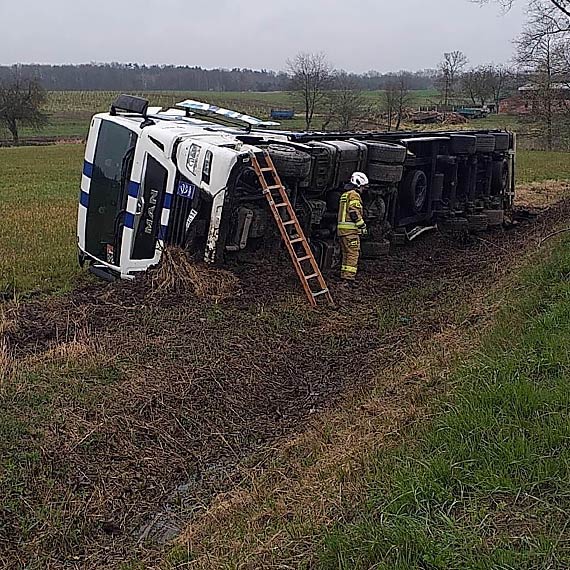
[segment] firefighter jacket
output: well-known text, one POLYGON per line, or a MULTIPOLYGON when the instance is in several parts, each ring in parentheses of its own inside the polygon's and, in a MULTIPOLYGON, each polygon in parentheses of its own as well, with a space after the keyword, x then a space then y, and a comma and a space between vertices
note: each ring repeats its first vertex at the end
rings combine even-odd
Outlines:
POLYGON ((362 229, 367 226, 363 218, 363 208, 360 194, 354 190, 350 190, 341 195, 338 219, 338 225, 337 227, 339 236, 357 236, 361 234, 362 229))

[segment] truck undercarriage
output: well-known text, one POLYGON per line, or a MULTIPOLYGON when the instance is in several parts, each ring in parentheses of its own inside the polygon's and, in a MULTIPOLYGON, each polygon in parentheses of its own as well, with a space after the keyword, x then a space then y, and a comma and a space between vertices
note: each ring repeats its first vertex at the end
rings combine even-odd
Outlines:
MULTIPOLYGON (((422 234, 422 229, 436 224, 459 231, 483 231, 490 227, 503 225, 505 213, 512 205, 511 181, 514 171, 513 135, 505 132, 476 132, 470 133, 438 132, 425 137, 425 133, 325 135, 300 135, 291 137, 291 142, 249 141, 257 147, 268 151, 284 183, 320 266, 324 269, 330 269, 339 259, 335 236, 339 202, 343 187, 354 171, 362 171, 370 177, 371 184, 364 196, 365 218, 370 230, 362 245, 364 258, 375 258, 387 253, 391 243, 402 243, 422 234)), ((267 248, 273 238, 277 247, 279 236, 253 170, 245 167, 239 174, 227 204, 228 215, 220 235, 225 260, 231 259, 233 254, 252 252, 267 248)), ((192 237, 173 228, 167 242, 201 251, 205 244, 207 214, 197 226, 192 237)), ((184 218, 186 211, 178 216, 184 218)))

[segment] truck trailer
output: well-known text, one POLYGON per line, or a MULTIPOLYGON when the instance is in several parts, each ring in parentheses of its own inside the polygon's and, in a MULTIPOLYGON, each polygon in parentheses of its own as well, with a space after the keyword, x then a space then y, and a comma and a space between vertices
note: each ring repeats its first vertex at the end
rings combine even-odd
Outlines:
POLYGON ((114 102, 109 112, 97 114, 92 118, 87 141, 79 202, 77 236, 80 265, 88 264, 92 272, 106 279, 131 278, 158 264, 165 246, 179 246, 197 259, 220 264, 281 247, 281 239, 252 164, 252 157, 270 155, 318 265, 325 272, 336 265, 340 256, 336 233, 337 216, 342 189, 354 171, 364 171, 372 182, 364 197, 365 216, 369 231, 361 246, 364 259, 385 256, 392 244, 406 242, 437 226, 464 232, 478 232, 502 225, 513 203, 516 160, 516 135, 502 130, 398 132, 311 133, 280 130, 275 123, 196 101, 184 101, 172 109, 151 108, 145 99, 123 95, 114 102))

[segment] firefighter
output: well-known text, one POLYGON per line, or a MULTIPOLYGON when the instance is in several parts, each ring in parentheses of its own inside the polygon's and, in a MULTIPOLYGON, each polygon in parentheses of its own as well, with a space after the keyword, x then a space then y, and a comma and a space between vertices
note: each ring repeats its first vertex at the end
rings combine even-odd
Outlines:
POLYGON ((358 263, 360 255, 360 239, 362 235, 367 235, 367 227, 363 215, 361 196, 368 186, 369 182, 368 178, 364 173, 354 172, 350 181, 345 187, 345 193, 341 196, 337 227, 341 245, 342 256, 341 279, 348 284, 354 282, 358 271, 358 263))

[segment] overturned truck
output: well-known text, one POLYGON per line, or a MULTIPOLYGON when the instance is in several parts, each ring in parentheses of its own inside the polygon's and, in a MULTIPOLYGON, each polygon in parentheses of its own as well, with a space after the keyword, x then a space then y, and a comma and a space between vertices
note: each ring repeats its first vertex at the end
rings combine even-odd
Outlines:
POLYGON ((503 224, 514 198, 516 136, 506 131, 319 133, 301 133, 276 130, 277 124, 195 101, 186 101, 169 110, 150 108, 146 99, 120 95, 108 113, 97 114, 92 119, 88 137, 81 186, 77 234, 80 264, 88 263, 92 272, 107 279, 132 277, 158 263, 165 245, 177 245, 209 263, 221 263, 280 246, 280 238, 252 164, 252 157, 268 151, 276 167, 318 264, 325 272, 339 262, 339 250, 336 238, 337 216, 342 189, 354 171, 366 172, 372 184, 363 201, 369 233, 361 245, 364 258, 377 258, 386 254, 392 243, 405 243, 437 225, 459 231, 480 231, 503 224))

